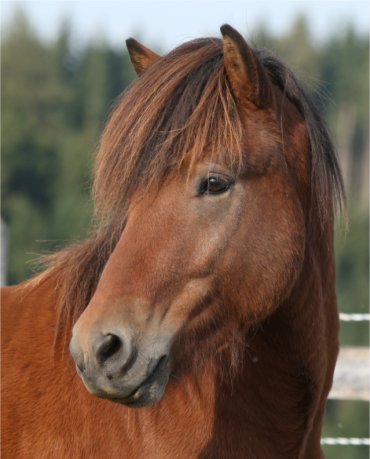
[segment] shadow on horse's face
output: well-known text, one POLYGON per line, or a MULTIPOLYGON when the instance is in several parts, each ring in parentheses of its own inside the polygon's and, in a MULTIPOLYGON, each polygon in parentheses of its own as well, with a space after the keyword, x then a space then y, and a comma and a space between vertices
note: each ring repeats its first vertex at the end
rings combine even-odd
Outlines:
POLYGON ((136 407, 152 404, 162 398, 172 367, 181 367, 186 356, 179 341, 189 348, 191 340, 198 339, 200 347, 210 325, 219 324, 214 344, 213 351, 226 344, 220 337, 227 326, 253 323, 267 315, 275 305, 277 297, 286 295, 300 263, 304 238, 300 208, 291 204, 295 194, 289 195, 289 187, 280 180, 270 181, 267 176, 256 179, 237 177, 220 165, 209 163, 198 164, 190 179, 186 173, 171 176, 158 192, 133 199, 125 229, 103 272, 95 294, 74 328, 70 348, 80 375, 90 393, 136 407))

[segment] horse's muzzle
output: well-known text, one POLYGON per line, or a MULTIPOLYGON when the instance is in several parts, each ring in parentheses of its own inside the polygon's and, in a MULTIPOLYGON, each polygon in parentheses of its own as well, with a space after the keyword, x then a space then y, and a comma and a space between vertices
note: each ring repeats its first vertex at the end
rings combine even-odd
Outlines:
POLYGON ((83 381, 88 391, 94 395, 133 407, 142 407, 154 404, 161 399, 168 381, 170 371, 168 345, 159 339, 151 346, 144 346, 125 337, 123 333, 116 332, 114 333, 97 333, 89 341, 88 349, 83 349, 78 338, 78 333, 74 333, 70 345, 70 350, 76 366, 77 372, 83 381))

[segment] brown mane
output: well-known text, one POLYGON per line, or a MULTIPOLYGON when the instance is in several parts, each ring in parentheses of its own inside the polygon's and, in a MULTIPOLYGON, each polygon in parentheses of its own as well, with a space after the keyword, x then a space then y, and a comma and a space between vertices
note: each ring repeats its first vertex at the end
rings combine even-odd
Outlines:
MULTIPOLYGON (((66 323, 74 322, 84 310, 95 290, 103 268, 114 248, 125 225, 128 201, 135 191, 153 186, 159 186, 174 169, 179 168, 185 161, 192 166, 212 143, 214 160, 233 168, 242 169, 245 165, 242 148, 242 126, 223 66, 223 49, 221 39, 207 38, 186 43, 159 60, 124 92, 114 110, 103 134, 97 160, 94 184, 95 217, 94 228, 90 239, 69 247, 43 259, 48 265, 47 277, 58 272, 59 285, 58 322, 58 333, 64 332, 66 323)), ((289 70, 277 59, 259 51, 259 57, 272 81, 297 108, 305 120, 311 144, 311 187, 310 214, 318 215, 323 226, 335 207, 343 201, 343 187, 335 151, 323 121, 289 70)))

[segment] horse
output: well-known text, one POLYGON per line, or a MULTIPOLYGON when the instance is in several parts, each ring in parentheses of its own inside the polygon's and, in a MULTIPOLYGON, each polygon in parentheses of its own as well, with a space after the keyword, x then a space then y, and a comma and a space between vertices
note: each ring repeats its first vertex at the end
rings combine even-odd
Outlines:
POLYGON ((343 201, 342 181, 336 154, 324 121, 288 67, 266 51, 254 49, 229 24, 221 27, 222 38, 192 39, 162 57, 131 38, 126 44, 138 78, 125 90, 115 106, 103 131, 97 156, 92 194, 95 208, 89 237, 46 257, 44 270, 20 285, 3 289, 3 379, 2 386, 3 458, 191 458, 308 459, 324 457, 319 445, 326 400, 331 386, 338 349, 338 314, 336 305, 333 230, 334 214, 343 201))

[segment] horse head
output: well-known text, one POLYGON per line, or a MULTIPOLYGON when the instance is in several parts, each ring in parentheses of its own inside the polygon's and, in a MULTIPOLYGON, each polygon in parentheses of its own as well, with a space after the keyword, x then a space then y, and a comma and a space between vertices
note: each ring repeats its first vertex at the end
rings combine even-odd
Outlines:
POLYGON ((291 100, 287 98, 266 69, 259 56, 233 28, 222 26, 223 40, 209 39, 191 41, 161 58, 131 38, 127 43, 133 64, 140 77, 122 97, 104 132, 98 159, 95 186, 96 203, 103 221, 123 228, 106 263, 93 296, 74 326, 70 348, 77 370, 88 390, 95 395, 135 407, 151 405, 161 399, 171 374, 189 371, 196 372, 203 363, 227 355, 231 360, 243 338, 246 329, 262 322, 288 297, 301 270, 305 254, 307 211, 310 201, 310 142, 303 116, 291 100))

